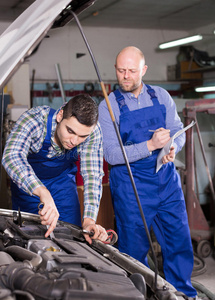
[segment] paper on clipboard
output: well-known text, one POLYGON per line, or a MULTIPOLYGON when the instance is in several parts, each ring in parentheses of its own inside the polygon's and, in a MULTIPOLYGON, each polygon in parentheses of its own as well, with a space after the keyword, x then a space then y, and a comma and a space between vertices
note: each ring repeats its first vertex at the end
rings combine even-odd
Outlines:
POLYGON ((163 156, 168 154, 173 143, 176 138, 184 132, 190 128, 195 125, 196 122, 194 121, 192 121, 189 125, 183 128, 174 134, 164 147, 161 150, 158 155, 157 159, 156 174, 159 171, 163 164, 162 161, 163 156))

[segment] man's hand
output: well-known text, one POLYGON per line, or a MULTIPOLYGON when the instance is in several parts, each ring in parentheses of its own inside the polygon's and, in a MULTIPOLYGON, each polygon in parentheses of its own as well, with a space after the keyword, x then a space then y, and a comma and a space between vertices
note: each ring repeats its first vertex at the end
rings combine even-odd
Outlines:
POLYGON ((103 242, 107 240, 108 236, 107 232, 106 231, 102 226, 95 224, 94 220, 93 220, 89 218, 85 218, 83 222, 82 228, 85 230, 87 230, 89 232, 94 232, 94 234, 91 238, 88 234, 84 234, 84 236, 87 242, 90 244, 92 243, 92 239, 97 239, 103 242))
POLYGON ((171 146, 169 153, 167 155, 163 156, 162 161, 163 164, 165 164, 169 162, 173 162, 175 158, 175 151, 173 146, 171 146))
POLYGON ((147 145, 148 149, 150 152, 156 150, 156 149, 160 149, 164 147, 166 143, 170 140, 170 130, 168 129, 160 128, 156 130, 155 131, 151 139, 147 141, 147 145))
POLYGON ((40 216, 41 224, 44 225, 50 225, 45 235, 45 237, 48 237, 52 231, 53 231, 56 226, 59 216, 59 214, 53 199, 49 191, 44 187, 38 187, 32 192, 40 198, 40 202, 44 204, 43 208, 38 211, 38 213, 40 216))

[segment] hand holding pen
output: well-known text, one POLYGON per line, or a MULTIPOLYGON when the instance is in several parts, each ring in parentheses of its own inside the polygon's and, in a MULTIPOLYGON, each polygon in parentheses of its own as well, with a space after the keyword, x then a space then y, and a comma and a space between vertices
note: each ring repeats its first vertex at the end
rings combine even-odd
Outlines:
POLYGON ((154 132, 154 133, 151 139, 147 141, 148 150, 151 152, 152 151, 163 148, 165 145, 170 139, 170 130, 161 127, 155 130, 149 130, 150 132, 154 132))

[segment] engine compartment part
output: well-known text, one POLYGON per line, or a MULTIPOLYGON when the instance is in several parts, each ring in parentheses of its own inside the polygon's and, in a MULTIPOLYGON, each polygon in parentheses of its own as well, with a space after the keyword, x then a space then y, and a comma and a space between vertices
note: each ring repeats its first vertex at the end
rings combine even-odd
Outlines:
POLYGON ((45 238, 46 226, 40 224, 39 216, 28 213, 0 209, 0 300, 68 300, 72 299, 127 300, 185 300, 184 296, 178 294, 175 288, 169 283, 159 276, 157 282, 157 290, 154 289, 154 272, 133 258, 120 252, 115 247, 95 240, 90 246, 84 239, 81 228, 65 222, 59 221, 54 231, 55 239, 45 238))
POLYGON ((0 215, 0 299, 64 299, 62 300, 74 299, 145 299, 146 287, 144 278, 140 273, 136 284, 140 285, 141 293, 132 281, 128 276, 127 272, 109 260, 104 256, 94 250, 85 242, 80 229, 70 224, 59 224, 55 230, 55 237, 54 241, 44 237, 46 227, 40 224, 38 219, 32 218, 30 213, 27 219, 11 211, 11 216, 0 215))

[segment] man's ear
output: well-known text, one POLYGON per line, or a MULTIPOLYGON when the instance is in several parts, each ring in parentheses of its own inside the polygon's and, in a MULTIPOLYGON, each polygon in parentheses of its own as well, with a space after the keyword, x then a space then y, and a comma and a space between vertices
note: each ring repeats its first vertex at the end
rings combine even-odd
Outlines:
POLYGON ((147 64, 146 66, 145 64, 142 70, 142 78, 144 76, 148 68, 147 64))
POLYGON ((56 116, 56 119, 59 124, 63 118, 63 110, 60 110, 56 116))

